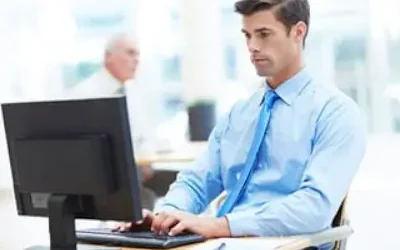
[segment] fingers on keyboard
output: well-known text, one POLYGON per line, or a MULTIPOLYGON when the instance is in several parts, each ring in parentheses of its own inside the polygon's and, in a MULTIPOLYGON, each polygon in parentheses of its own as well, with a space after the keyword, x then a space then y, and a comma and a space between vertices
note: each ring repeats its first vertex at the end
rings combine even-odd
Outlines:
POLYGON ((164 234, 168 234, 171 228, 172 228, 179 222, 177 218, 170 216, 165 219, 161 225, 160 230, 160 232, 164 234))
POLYGON ((122 232, 129 231, 132 226, 132 223, 121 223, 116 226, 112 228, 112 231, 117 231, 122 232))

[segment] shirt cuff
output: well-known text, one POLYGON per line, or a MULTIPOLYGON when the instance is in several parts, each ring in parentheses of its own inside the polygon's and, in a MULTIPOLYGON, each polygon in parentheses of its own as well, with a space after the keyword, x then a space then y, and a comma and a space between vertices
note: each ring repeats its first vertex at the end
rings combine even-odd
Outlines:
POLYGON ((248 213, 238 212, 240 213, 235 213, 227 214, 226 216, 232 237, 238 237, 257 236, 261 234, 257 232, 257 228, 255 228, 255 226, 249 218, 248 219, 249 215, 248 213))

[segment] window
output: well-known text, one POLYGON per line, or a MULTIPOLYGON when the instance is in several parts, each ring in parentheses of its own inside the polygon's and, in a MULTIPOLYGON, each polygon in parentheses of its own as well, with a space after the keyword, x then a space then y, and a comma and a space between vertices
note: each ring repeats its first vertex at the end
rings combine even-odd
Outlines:
POLYGON ((63 68, 63 76, 64 84, 65 88, 70 88, 74 86, 85 79, 89 77, 94 73, 99 70, 101 66, 100 62, 95 63, 91 62, 80 62, 74 65, 64 65, 63 68))

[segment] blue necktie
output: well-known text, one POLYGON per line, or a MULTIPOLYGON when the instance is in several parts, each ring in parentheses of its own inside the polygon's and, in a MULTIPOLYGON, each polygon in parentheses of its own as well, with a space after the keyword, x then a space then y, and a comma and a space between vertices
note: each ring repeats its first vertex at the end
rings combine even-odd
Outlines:
POLYGON ((233 189, 228 195, 225 201, 218 212, 217 217, 221 217, 231 212, 234 207, 242 195, 250 179, 250 175, 255 165, 257 155, 260 149, 261 145, 264 140, 267 128, 270 120, 271 114, 271 110, 274 103, 278 98, 275 92, 271 91, 267 91, 265 95, 262 109, 260 113, 252 144, 249 151, 245 164, 239 179, 233 189))

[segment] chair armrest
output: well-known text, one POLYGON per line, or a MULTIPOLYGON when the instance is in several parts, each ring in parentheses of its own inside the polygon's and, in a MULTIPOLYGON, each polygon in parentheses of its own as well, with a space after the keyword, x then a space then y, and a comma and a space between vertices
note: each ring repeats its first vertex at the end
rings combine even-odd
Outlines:
POLYGON ((348 225, 345 225, 337 227, 318 233, 308 236, 310 237, 311 245, 316 246, 322 245, 328 243, 341 241, 346 239, 351 235, 353 234, 354 230, 348 225))
MULTIPOLYGON (((347 245, 347 238, 343 239, 339 241, 336 241, 335 245, 333 250, 345 250, 347 245)), ((350 220, 346 217, 345 216, 342 220, 341 225, 344 226, 350 226, 350 220)))

